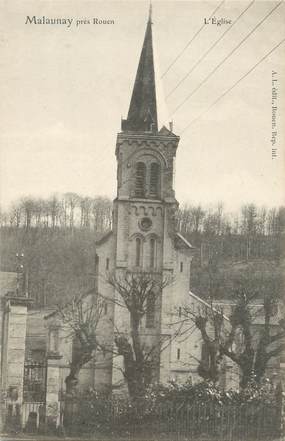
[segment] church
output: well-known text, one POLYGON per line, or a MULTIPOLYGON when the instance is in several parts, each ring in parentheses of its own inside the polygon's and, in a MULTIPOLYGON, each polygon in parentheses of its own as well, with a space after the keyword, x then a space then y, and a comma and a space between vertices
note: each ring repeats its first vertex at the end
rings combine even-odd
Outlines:
MULTIPOLYGON (((192 329, 191 340, 191 349, 187 335, 187 326, 183 324, 183 309, 189 302, 205 306, 203 301, 189 291, 191 273, 190 268, 195 249, 175 228, 178 203, 175 197, 174 182, 176 152, 179 144, 179 137, 173 131, 173 124, 164 125, 165 111, 160 93, 153 42, 151 12, 150 10, 127 117, 121 121, 121 130, 118 134, 115 151, 117 162, 117 196, 113 204, 113 228, 96 242, 96 292, 104 301, 104 312, 98 326, 99 341, 103 339, 105 346, 112 347, 118 335, 124 335, 128 339, 132 335, 130 311, 120 304, 114 283, 110 283, 110 277, 123 284, 126 275, 155 280, 154 297, 146 300, 146 310, 139 324, 139 336, 142 344, 154 351, 156 360, 150 372, 150 381, 165 383, 171 380, 183 382, 190 379, 194 382, 198 380, 197 365, 201 355, 201 338, 198 330, 192 329)), ((83 367, 79 375, 79 385, 81 389, 91 386, 98 390, 111 388, 114 393, 127 393, 127 388, 123 373, 124 369, 124 357, 98 350, 94 361, 83 367)), ((67 345, 64 328, 58 323, 58 319, 52 312, 45 320, 53 346, 48 349, 50 353, 58 352, 63 357, 57 362, 62 368, 59 375, 61 384, 64 388, 64 379, 68 372, 66 368, 74 350, 70 341, 67 345)))
MULTIPOLYGON (((113 213, 113 229, 97 243, 98 267, 98 293, 104 293, 111 299, 116 295, 106 281, 105 271, 115 272, 117 278, 122 277, 122 273, 130 273, 143 272, 163 281, 172 279, 172 283, 167 284, 161 289, 152 306, 147 312, 141 325, 140 333, 147 340, 171 338, 171 333, 176 332, 176 328, 171 325, 172 317, 177 322, 178 313, 188 300, 189 295, 190 265, 194 249, 188 241, 175 231, 175 214, 178 207, 174 189, 175 157, 180 138, 173 133, 172 123, 167 127, 162 125, 163 109, 160 103, 157 85, 159 81, 154 57, 151 15, 148 21, 127 117, 121 121, 121 131, 117 136, 116 148, 117 170, 117 196, 114 202, 113 213)), ((162 381, 170 378, 178 371, 186 352, 173 343, 161 353, 162 361, 156 379, 162 381)), ((126 333, 129 325, 127 312, 115 304, 112 310, 114 328, 126 333)), ((113 384, 116 383, 116 370, 113 366, 113 384)), ((151 341, 150 345, 155 346, 159 342, 151 341)))

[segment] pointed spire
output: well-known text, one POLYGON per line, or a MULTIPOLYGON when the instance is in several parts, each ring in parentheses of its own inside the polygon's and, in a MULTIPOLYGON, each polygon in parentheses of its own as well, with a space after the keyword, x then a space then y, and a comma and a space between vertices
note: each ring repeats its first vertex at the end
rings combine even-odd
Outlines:
POLYGON ((152 3, 150 0, 149 10, 149 14, 148 23, 149 21, 152 25, 152 3))
POLYGON ((155 76, 153 48, 152 31, 152 24, 151 20, 152 16, 152 6, 150 3, 149 16, 144 41, 141 53, 131 100, 127 119, 122 121, 122 130, 135 131, 158 131, 157 109, 155 76))

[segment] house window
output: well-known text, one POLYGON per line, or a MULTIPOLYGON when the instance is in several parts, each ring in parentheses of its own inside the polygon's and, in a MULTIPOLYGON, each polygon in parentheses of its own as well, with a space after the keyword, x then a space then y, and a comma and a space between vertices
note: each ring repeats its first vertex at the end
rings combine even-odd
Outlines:
POLYGON ((183 262, 180 262, 180 272, 183 272, 183 262))
POLYGON ((136 248, 136 257, 135 264, 136 262, 136 267, 140 267, 141 266, 142 250, 142 243, 140 238, 136 238, 135 244, 136 248))
POLYGON ((104 314, 107 315, 108 310, 108 306, 107 302, 104 302, 104 314))
POLYGON ((155 258, 156 246, 156 242, 154 238, 150 239, 150 268, 155 268, 155 258))
POLYGON ((109 270, 109 265, 110 261, 108 257, 106 260, 106 270, 109 270))
POLYGON ((177 350, 177 360, 180 360, 181 352, 179 347, 177 350))
POLYGON ((139 197, 143 197, 145 196, 146 172, 146 167, 145 163, 141 162, 138 162, 136 165, 135 180, 135 196, 139 197))
POLYGON ((155 295, 154 293, 150 293, 147 298, 146 309, 146 328, 153 328, 155 325, 155 295))
POLYGON ((182 315, 182 309, 183 308, 179 307, 178 314, 179 317, 183 316, 182 315))
POLYGON ((159 193, 160 173, 160 165, 157 163, 152 163, 150 169, 150 196, 153 197, 158 197, 159 193))

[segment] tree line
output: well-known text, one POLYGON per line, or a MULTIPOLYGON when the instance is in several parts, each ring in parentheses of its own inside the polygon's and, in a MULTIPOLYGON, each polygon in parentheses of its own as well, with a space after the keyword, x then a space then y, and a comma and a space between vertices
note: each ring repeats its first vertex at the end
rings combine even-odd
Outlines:
MULTIPOLYGON (((0 209, 0 227, 30 228, 34 227, 63 228, 69 228, 82 227, 95 230, 100 232, 110 229, 112 225, 112 202, 109 198, 100 196, 88 197, 69 192, 61 195, 55 194, 46 199, 29 197, 23 197, 12 203, 7 210, 0 209)), ((284 231, 285 221, 285 207, 276 207, 268 208, 264 206, 260 207, 252 203, 243 205, 240 209, 232 213, 226 212, 222 203, 219 203, 215 206, 204 207, 200 205, 183 204, 176 213, 176 227, 183 234, 198 240, 201 235, 207 240, 211 240, 214 236, 243 236, 247 238, 247 247, 246 251, 249 257, 252 251, 251 240, 256 237, 267 236, 277 237, 284 231)))
POLYGON ((216 207, 208 208, 199 205, 193 206, 189 205, 185 205, 177 212, 177 225, 180 232, 191 241, 200 251, 200 262, 202 266, 213 259, 217 259, 217 255, 237 260, 244 259, 248 261, 252 258, 264 257, 271 258, 279 258, 282 253, 282 244, 280 240, 285 228, 285 207, 276 207, 268 208, 264 207, 259 207, 252 203, 243 205, 238 211, 231 213, 225 211, 223 206, 220 202, 216 207))
POLYGON ((112 201, 108 198, 99 196, 93 197, 82 196, 75 193, 66 193, 62 195, 55 194, 46 199, 27 197, 23 197, 11 204, 8 210, 0 210, 0 223, 1 227, 12 227, 29 229, 35 227, 44 227, 52 229, 61 228, 73 229, 77 227, 90 229, 101 232, 112 227, 112 201))

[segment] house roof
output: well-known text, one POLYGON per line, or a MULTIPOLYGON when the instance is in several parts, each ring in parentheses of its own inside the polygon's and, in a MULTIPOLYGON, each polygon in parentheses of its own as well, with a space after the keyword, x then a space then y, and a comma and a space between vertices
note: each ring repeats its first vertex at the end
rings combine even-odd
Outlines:
MULTIPOLYGON (((252 325, 264 325, 265 316, 264 315, 264 311, 263 300, 261 298, 252 300, 249 305, 249 310, 251 314, 252 318, 252 325)), ((214 305, 223 307, 227 314, 230 315, 232 311, 232 309, 236 304, 235 300, 229 299, 220 299, 213 302, 214 305)), ((278 302, 275 307, 272 315, 270 321, 270 325, 278 325, 283 316, 282 306, 280 302, 278 302)))
MULTIPOLYGON (((196 301, 198 302, 205 307, 209 309, 212 309, 217 312, 219 311, 215 308, 214 304, 214 302, 212 306, 211 304, 200 297, 192 292, 193 291, 189 291, 189 295, 196 301)), ((228 322, 229 320, 229 318, 224 313, 223 316, 228 322)), ((217 306, 218 306, 217 302, 216 305, 217 306)))

